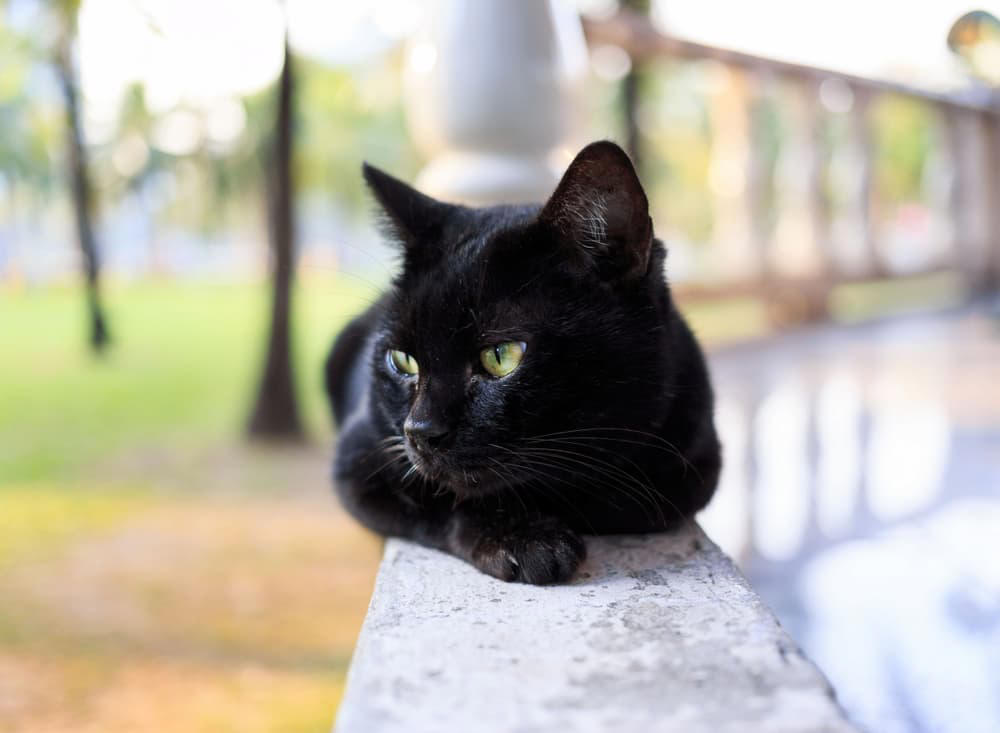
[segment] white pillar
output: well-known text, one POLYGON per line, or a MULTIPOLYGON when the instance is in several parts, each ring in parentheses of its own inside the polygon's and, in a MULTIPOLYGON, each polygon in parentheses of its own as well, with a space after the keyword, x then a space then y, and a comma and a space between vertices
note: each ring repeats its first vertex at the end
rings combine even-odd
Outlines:
POLYGON ((767 274, 766 268, 769 234, 758 224, 765 212, 760 211, 761 162, 754 138, 755 111, 754 106, 764 84, 753 72, 731 67, 713 66, 715 79, 708 97, 709 112, 712 128, 709 176, 709 185, 713 194, 714 224, 708 274, 721 282, 745 282, 767 274))
POLYGON ((579 17, 570 6, 556 0, 445 0, 436 6, 425 29, 414 38, 407 51, 405 74, 406 109, 410 131, 419 149, 430 160, 415 182, 422 191, 445 199, 477 204, 538 201, 548 197, 575 151, 583 84, 587 73, 587 53, 579 17))

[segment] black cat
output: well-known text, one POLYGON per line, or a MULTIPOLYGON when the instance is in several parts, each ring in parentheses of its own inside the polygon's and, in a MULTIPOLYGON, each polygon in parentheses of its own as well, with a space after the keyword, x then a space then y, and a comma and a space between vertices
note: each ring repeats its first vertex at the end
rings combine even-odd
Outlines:
POLYGON ((436 201, 368 164, 362 174, 386 214, 387 231, 403 249, 403 269, 386 294, 339 335, 326 364, 326 383, 341 434, 333 472, 343 505, 363 524, 382 535, 404 537, 452 553, 497 578, 542 584, 569 579, 586 554, 580 534, 639 533, 667 530, 706 505, 716 487, 721 451, 713 424, 713 397, 702 352, 671 299, 664 272, 665 248, 653 235, 646 197, 627 155, 613 142, 596 142, 579 152, 546 205, 469 208, 436 201))

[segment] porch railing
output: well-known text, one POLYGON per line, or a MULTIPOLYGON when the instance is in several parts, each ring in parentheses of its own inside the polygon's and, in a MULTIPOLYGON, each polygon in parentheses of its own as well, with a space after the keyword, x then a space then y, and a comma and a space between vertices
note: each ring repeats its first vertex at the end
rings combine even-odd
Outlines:
POLYGON ((918 278, 935 274, 951 275, 964 296, 974 296, 1000 287, 1000 107, 997 95, 985 91, 948 94, 709 46, 662 35, 645 16, 624 10, 609 19, 585 19, 584 26, 589 46, 612 45, 625 49, 635 67, 667 59, 716 62, 725 66, 731 79, 721 109, 713 112, 712 156, 725 156, 730 170, 735 165, 742 180, 730 198, 718 203, 716 234, 710 246, 718 251, 714 260, 734 264, 725 275, 684 283, 679 289, 683 298, 750 296, 766 299, 774 316, 790 321, 827 316, 832 290, 843 284, 918 278), (899 95, 931 108, 937 129, 932 194, 943 225, 935 234, 934 254, 902 268, 886 257, 885 234, 875 216, 880 204, 875 181, 877 146, 871 118, 873 106, 886 95, 899 95), (798 264, 789 269, 773 231, 760 223, 767 220, 762 179, 758 105, 778 84, 795 89, 790 112, 792 142, 799 152, 796 193, 787 204, 806 240, 793 242, 798 264), (852 159, 852 187, 844 218, 853 223, 851 242, 832 228, 831 204, 826 183, 830 163, 823 138, 824 123, 833 114, 821 100, 832 97, 847 101, 852 159), (856 251, 853 259, 844 256, 848 248, 856 251))

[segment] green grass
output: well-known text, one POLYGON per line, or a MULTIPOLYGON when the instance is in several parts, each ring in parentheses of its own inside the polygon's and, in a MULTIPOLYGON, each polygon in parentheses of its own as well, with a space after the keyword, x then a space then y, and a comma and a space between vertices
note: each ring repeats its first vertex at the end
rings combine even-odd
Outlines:
MULTIPOLYGON (((142 283, 108 288, 107 301, 114 342, 106 357, 94 358, 85 347, 82 298, 76 288, 48 289, 24 292, 0 291, 0 474, 0 485, 84 477, 95 463, 133 447, 165 442, 175 446, 213 444, 232 440, 242 430, 249 412, 262 360, 268 305, 266 284, 142 283)), ((296 293, 294 351, 298 389, 307 425, 314 436, 330 434, 320 379, 322 358, 338 328, 372 298, 372 288, 355 280, 331 277, 300 282, 296 293)))
POLYGON ((326 452, 331 433, 320 367, 336 331, 374 297, 374 286, 352 277, 310 276, 297 282, 293 324, 297 389, 311 444, 303 450, 244 445, 243 435, 263 360, 269 302, 266 282, 232 284, 157 282, 110 285, 105 292, 113 343, 106 356, 95 358, 86 347, 82 293, 76 287, 0 288, 0 614, 0 674, 15 692, 12 705, 0 710, 0 730, 66 729, 68 721, 87 730, 117 731, 165 729, 157 699, 170 701, 172 730, 328 730, 341 693, 347 661, 368 600, 378 554, 378 544, 337 509, 327 486, 326 452))

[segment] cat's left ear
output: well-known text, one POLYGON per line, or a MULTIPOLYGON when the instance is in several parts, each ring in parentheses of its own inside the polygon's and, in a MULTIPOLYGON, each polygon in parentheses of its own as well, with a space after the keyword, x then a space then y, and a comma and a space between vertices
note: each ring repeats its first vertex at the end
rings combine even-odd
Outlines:
POLYGON ((435 199, 422 193, 400 180, 365 162, 362 167, 362 174, 370 190, 386 215, 389 233, 401 242, 406 249, 415 248, 424 243, 436 242, 440 237, 444 226, 450 216, 458 207, 435 199))
POLYGON ((653 232, 648 210, 648 201, 629 157, 618 145, 609 141, 600 141, 588 145, 575 157, 539 216, 539 222, 550 228, 563 244, 575 247, 599 267, 601 272, 612 273, 615 277, 629 279, 644 275, 648 268, 653 232))

